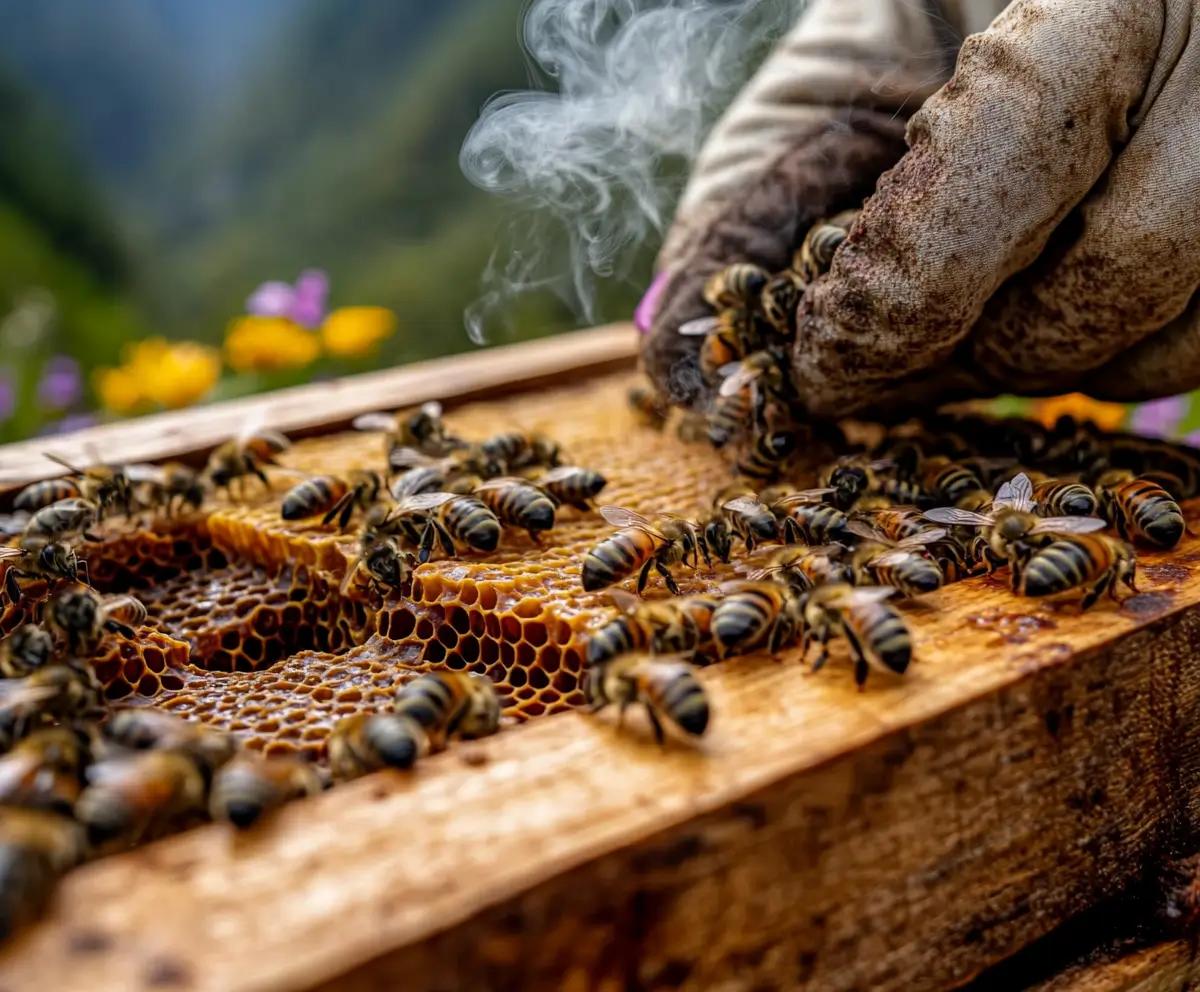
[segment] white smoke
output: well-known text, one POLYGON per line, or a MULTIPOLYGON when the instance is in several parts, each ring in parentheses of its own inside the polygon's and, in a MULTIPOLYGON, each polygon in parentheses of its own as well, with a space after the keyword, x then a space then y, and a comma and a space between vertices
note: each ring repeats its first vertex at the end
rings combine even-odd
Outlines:
POLYGON ((483 295, 465 314, 468 333, 477 344, 485 341, 484 322, 523 292, 534 288, 555 292, 584 322, 595 322, 595 280, 626 276, 639 248, 660 241, 686 172, 713 120, 747 78, 766 45, 795 21, 804 0, 534 0, 525 13, 523 41, 534 68, 556 81, 556 92, 538 90, 501 94, 488 103, 464 142, 460 157, 461 170, 474 185, 515 201, 518 213, 507 226, 483 276, 483 295))

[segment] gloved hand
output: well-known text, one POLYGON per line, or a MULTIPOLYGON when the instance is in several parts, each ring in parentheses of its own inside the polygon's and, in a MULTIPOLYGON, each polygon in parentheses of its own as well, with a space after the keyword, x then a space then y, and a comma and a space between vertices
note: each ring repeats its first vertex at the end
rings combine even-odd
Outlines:
POLYGON ((1200 270, 1200 0, 1017 0, 1006 7, 1002 0, 816 0, 714 129, 698 161, 658 263, 665 285, 642 356, 647 369, 678 403, 701 399, 695 339, 678 335, 679 323, 709 312, 699 295, 704 279, 729 261, 751 261, 780 270, 812 222, 870 197, 827 274, 811 284, 800 307, 792 376, 810 413, 822 417, 895 407, 927 410, 932 402, 1007 391, 1036 395, 1080 389, 1100 398, 1133 402, 1200 387, 1200 303, 1191 304, 1200 270), (980 31, 963 41, 954 75, 947 80, 955 36, 980 31), (907 154, 900 140, 903 114, 914 111, 907 125, 907 154))

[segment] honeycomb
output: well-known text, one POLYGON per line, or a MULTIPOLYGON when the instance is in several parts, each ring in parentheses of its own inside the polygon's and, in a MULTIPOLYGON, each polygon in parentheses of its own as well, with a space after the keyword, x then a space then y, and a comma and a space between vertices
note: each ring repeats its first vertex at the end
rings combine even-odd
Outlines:
MULTIPOLYGON (((131 643, 108 637, 95 664, 110 697, 129 704, 148 703, 234 731, 249 746, 271 753, 301 753, 318 758, 332 724, 343 717, 382 707, 402 680, 439 667, 484 673, 496 683, 508 721, 521 721, 581 705, 586 632, 613 615, 607 594, 583 592, 578 574, 583 553, 613 530, 597 513, 561 508, 555 528, 535 543, 524 531, 506 530, 496 553, 432 561, 418 568, 410 594, 365 602, 343 593, 342 584, 357 552, 353 526, 344 535, 315 521, 283 521, 279 501, 296 478, 277 472, 272 493, 250 486, 243 502, 217 500, 190 518, 134 526, 106 521, 103 545, 83 547, 94 585, 105 591, 132 591, 148 605, 151 624, 131 643)), ((599 500, 650 514, 665 510, 694 515, 731 476, 727 460, 706 445, 685 445, 673 433, 637 428, 625 402, 630 376, 599 379, 589 386, 520 397, 519 410, 504 402, 474 404, 446 414, 448 428, 462 437, 481 439, 505 429, 544 430, 562 443, 569 461, 601 472, 609 481, 599 500)), ((285 466, 305 472, 334 473, 383 465, 383 444, 380 435, 347 433, 299 442, 280 459, 285 466)), ((707 591, 734 573, 719 564, 715 573, 675 571, 685 591, 707 591)), ((655 577, 649 595, 666 594, 655 577)), ((0 624, 16 626, 15 616, 4 614, 0 624)))

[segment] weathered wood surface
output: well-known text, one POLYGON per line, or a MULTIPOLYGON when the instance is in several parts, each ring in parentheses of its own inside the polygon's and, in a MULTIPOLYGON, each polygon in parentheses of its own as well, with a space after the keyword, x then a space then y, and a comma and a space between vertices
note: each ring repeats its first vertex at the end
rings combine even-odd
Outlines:
POLYGON ((1106 948, 1070 966, 1051 979, 1030 987, 1029 992, 1188 992, 1200 984, 1200 964, 1195 940, 1181 940, 1163 942, 1134 950, 1123 950, 1119 947, 1106 948))
POLYGON ((618 324, 547 339, 488 349, 377 372, 316 383, 224 403, 139 418, 72 434, 69 439, 40 438, 0 448, 0 492, 60 474, 62 470, 43 456, 46 450, 87 463, 93 446, 107 461, 125 463, 205 454, 249 423, 261 422, 298 437, 346 428, 358 413, 411 406, 435 399, 451 404, 549 384, 561 385, 579 376, 632 367, 636 357, 636 333, 631 324, 618 324))
POLYGON ((842 653, 821 674, 808 677, 794 659, 743 658, 703 672, 716 715, 702 748, 651 746, 639 720, 622 736, 609 720, 572 713, 531 722, 471 748, 433 758, 412 775, 379 775, 294 807, 248 838, 214 826, 86 867, 66 879, 51 918, 0 954, 0 989, 181 987, 219 990, 338 989, 730 988, 887 989, 941 988, 961 983, 1147 872, 1166 852, 1196 849, 1200 793, 1199 542, 1190 541, 1169 558, 1147 555, 1141 596, 1079 616, 1012 600, 996 580, 972 580, 929 597, 929 609, 914 614, 919 658, 904 679, 873 678, 858 694, 842 653))

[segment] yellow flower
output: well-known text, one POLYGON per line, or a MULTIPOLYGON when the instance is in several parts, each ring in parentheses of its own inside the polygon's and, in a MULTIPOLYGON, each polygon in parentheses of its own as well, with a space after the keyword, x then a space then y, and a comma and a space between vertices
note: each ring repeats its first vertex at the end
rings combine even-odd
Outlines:
POLYGON ((1078 392, 1036 401, 1031 408, 1030 415, 1048 427, 1052 427, 1061 416, 1068 415, 1078 420, 1092 420, 1100 429, 1108 431, 1115 430, 1123 424, 1128 412, 1126 405, 1097 401, 1078 392))
POLYGON ((133 413, 146 402, 137 377, 131 370, 123 366, 114 368, 97 368, 93 375, 94 386, 101 403, 106 410, 121 416, 125 416, 133 413))
POLYGON ((123 353, 124 362, 120 367, 96 370, 95 385, 103 405, 112 412, 125 415, 151 405, 173 409, 193 405, 204 397, 219 380, 221 368, 220 356, 216 349, 193 342, 172 343, 160 338, 151 338, 128 346, 123 353))
POLYGON ((233 321, 228 328, 225 341, 225 353, 228 363, 238 371, 264 371, 297 368, 308 365, 316 359, 321 348, 318 337, 285 318, 242 316, 233 321))
POLYGON ((330 355, 347 358, 362 357, 371 354, 380 342, 394 333, 397 321, 395 315, 384 307, 361 306, 340 308, 330 313, 321 328, 321 336, 325 349, 330 355))

